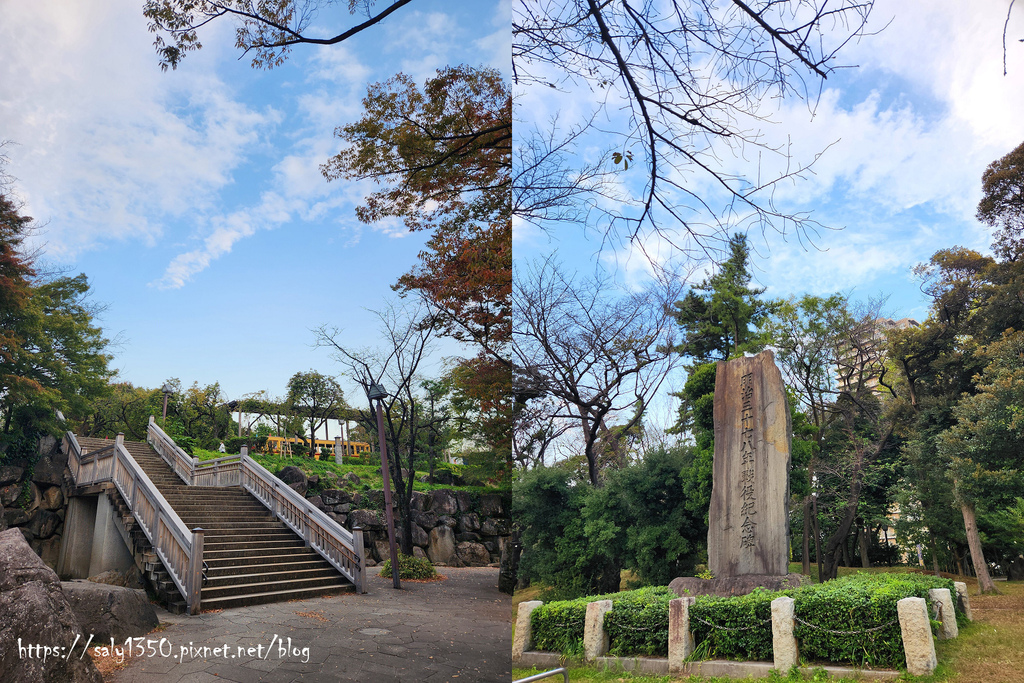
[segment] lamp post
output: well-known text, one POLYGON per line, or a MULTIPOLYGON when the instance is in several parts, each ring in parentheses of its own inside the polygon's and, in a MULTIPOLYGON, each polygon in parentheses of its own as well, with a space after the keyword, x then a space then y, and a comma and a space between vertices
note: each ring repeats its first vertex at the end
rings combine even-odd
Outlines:
POLYGON ((380 385, 372 383, 367 393, 372 407, 372 401, 377 400, 376 415, 380 452, 385 510, 393 583, 394 589, 400 589, 400 573, 395 539, 394 522, 386 444, 383 427, 383 399, 388 395, 380 385))
POLYGON ((162 387, 163 398, 162 421, 162 427, 166 428, 166 415, 167 411, 168 397, 173 391, 173 390, 169 383, 165 382, 162 387))

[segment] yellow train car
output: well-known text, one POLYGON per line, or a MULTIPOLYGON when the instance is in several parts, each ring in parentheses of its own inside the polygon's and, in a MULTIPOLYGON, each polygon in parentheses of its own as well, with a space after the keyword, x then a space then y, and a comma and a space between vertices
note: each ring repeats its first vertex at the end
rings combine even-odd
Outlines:
MULTIPOLYGON (((286 454, 296 445, 300 443, 308 448, 310 439, 299 439, 295 437, 288 438, 276 436, 268 436, 266 444, 267 452, 277 455, 281 454, 283 450, 286 454)), ((342 454, 351 457, 364 457, 371 452, 370 444, 364 442, 348 441, 341 442, 342 454)), ((334 440, 324 440, 316 439, 315 444, 317 451, 325 447, 333 454, 335 444, 334 440)))

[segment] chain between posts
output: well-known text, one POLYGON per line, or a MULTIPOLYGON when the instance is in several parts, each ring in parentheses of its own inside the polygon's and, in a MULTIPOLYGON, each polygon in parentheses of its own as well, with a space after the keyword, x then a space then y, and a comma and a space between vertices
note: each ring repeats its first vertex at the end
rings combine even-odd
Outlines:
POLYGON ((771 618, 747 627, 729 627, 717 625, 695 616, 691 615, 691 618, 711 628, 720 630, 731 631, 746 631, 761 627, 772 622, 771 618))
POLYGON ((894 619, 887 623, 873 628, 855 631, 841 631, 829 629, 812 624, 794 615, 794 619, 800 623, 813 629, 836 635, 859 635, 882 630, 898 623, 898 618, 894 619))

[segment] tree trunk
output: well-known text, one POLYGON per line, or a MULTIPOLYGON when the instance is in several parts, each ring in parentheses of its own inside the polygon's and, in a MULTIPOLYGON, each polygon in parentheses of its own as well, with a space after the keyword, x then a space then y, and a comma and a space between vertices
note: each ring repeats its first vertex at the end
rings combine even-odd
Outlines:
POLYGON ((841 545, 842 557, 843 566, 848 568, 851 567, 851 557, 849 549, 849 541, 850 543, 849 533, 843 538, 841 545))
POLYGON ((973 565, 978 580, 979 592, 984 593, 998 593, 989 574, 983 553, 976 522, 975 511, 973 504, 963 503, 961 507, 965 525, 966 534, 973 565))
POLYGON ((811 518, 812 500, 809 495, 804 502, 803 546, 802 563, 802 574, 810 576, 810 540, 811 518))
POLYGON ((861 563, 863 568, 869 568, 872 566, 869 556, 869 547, 867 538, 868 533, 862 520, 859 525, 858 532, 860 543, 861 563))
POLYGON ((938 559, 937 546, 934 537, 931 537, 931 544, 933 571, 935 576, 940 576, 940 569, 938 559))
POLYGON ((823 567, 823 559, 820 546, 820 529, 818 520, 817 497, 813 495, 813 527, 814 537, 815 557, 818 569, 818 577, 819 583, 822 579, 823 567))

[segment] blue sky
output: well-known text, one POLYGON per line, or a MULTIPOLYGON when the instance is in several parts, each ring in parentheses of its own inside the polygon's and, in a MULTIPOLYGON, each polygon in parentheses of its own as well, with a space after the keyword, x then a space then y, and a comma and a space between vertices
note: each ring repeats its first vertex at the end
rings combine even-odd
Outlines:
MULTIPOLYGON (((837 63, 857 66, 832 73, 816 102, 765 100, 759 113, 768 120, 758 126, 767 145, 790 146, 795 159, 807 162, 824 152, 804 179, 780 186, 774 197, 777 208, 788 213, 810 212, 817 221, 840 230, 820 232, 814 249, 772 233, 750 233, 755 277, 770 298, 843 292, 856 301, 888 296, 885 312, 892 317, 926 318, 928 304, 910 270, 940 249, 960 245, 989 253, 990 232, 973 217, 981 194, 981 176, 986 166, 1024 142, 1024 42, 1024 5, 1016 4, 1007 28, 1007 72, 1003 75, 1002 35, 1008 7, 1007 0, 877 0, 867 31, 877 32, 845 46, 837 63)), ((567 225, 546 234, 527 224, 514 225, 514 253, 517 261, 541 257, 556 249, 561 260, 581 272, 601 268, 613 271, 627 287, 645 282, 651 265, 637 249, 619 246, 597 251, 595 235, 567 225)), ((580 84, 561 93, 546 86, 516 90, 517 116, 544 121, 557 112, 562 130, 586 119, 593 110, 594 94, 580 84)), ((686 376, 680 371, 663 385, 661 399, 650 407, 647 420, 667 426, 675 421, 676 402, 664 394, 681 388, 686 376)), ((621 132, 631 130, 614 100, 597 118, 602 129, 621 132)), ((588 137, 578 149, 587 156, 623 143, 603 135, 588 137)), ((620 174, 622 189, 635 194, 638 188, 631 175, 644 173, 639 158, 628 172, 620 174)), ((726 170, 750 171, 757 156, 744 160, 722 153, 726 170)), ((643 242, 648 253, 666 255, 663 244, 653 237, 643 242)), ((691 281, 701 280, 707 267, 692 274, 691 281)))
MULTIPOLYGON (((364 309, 380 308, 391 295, 390 285, 415 262, 425 236, 408 234, 398 222, 364 226, 352 212, 371 185, 322 180, 317 166, 338 150, 333 128, 358 118, 366 85, 404 70, 420 82, 446 63, 490 64, 509 73, 511 0, 448 2, 418 0, 375 28, 340 46, 297 49, 283 68, 254 72, 236 50, 230 25, 216 23, 202 37, 204 49, 187 57, 177 72, 160 72, 140 3, 91 0, 0 1, 0 139, 13 141, 5 150, 27 212, 39 221, 47 262, 89 275, 97 301, 108 305, 100 321, 110 337, 119 337, 114 363, 122 379, 151 388, 169 377, 205 384, 218 380, 229 398, 264 389, 280 395, 292 373, 313 368, 332 375, 341 371, 324 350, 314 350, 311 329, 323 324, 344 327, 356 346, 373 346, 376 322, 364 309)), ((890 315, 924 318, 927 305, 909 271, 939 248, 958 244, 986 251, 990 235, 974 218, 984 166, 1024 141, 1024 42, 1024 5, 1016 4, 1008 29, 1008 76, 1003 76, 1002 34, 1007 0, 878 0, 871 28, 886 30, 848 46, 840 60, 858 67, 835 72, 812 113, 806 101, 766 102, 768 141, 792 144, 795 157, 807 160, 828 147, 805 180, 784 187, 775 199, 789 211, 813 211, 818 221, 844 230, 822 234, 819 251, 773 236, 752 235, 758 279, 772 297, 841 291, 858 298, 888 294, 890 315)), ((516 224, 513 249, 517 261, 557 250, 583 269, 602 259, 629 280, 644 278, 645 261, 627 249, 597 253, 578 227, 559 230, 556 239, 516 224)), ((562 113, 563 126, 588 109, 591 93, 583 90, 561 94, 545 87, 541 93, 516 91, 519 111, 562 113)), ((324 14, 321 23, 348 26, 348 17, 324 14)), ((435 352, 436 361, 461 350, 448 343, 435 352)))
MULTIPOLYGON (((888 295, 891 316, 924 319, 928 305, 909 271, 938 249, 958 245, 988 251, 989 231, 974 219, 984 167, 1024 141, 1024 42, 1024 8, 1018 2, 1008 26, 1007 76, 1003 76, 1002 34, 1008 6, 1006 0, 951 1, 877 0, 867 32, 881 31, 846 45, 836 63, 856 66, 832 72, 816 102, 767 99, 758 113, 768 121, 750 124, 761 131, 766 146, 790 147, 794 159, 805 163, 824 152, 803 179, 778 186, 774 203, 786 213, 810 212, 817 221, 840 231, 821 231, 814 249, 772 234, 750 233, 757 281, 768 288, 767 297, 844 292, 856 299, 888 295)), ((522 224, 516 226, 514 252, 517 260, 556 250, 581 270, 596 262, 619 271, 627 283, 642 280, 649 263, 632 248, 614 248, 595 255, 594 240, 565 225, 552 236, 522 224)), ((588 116, 594 96, 582 86, 562 93, 543 86, 516 91, 520 117, 543 119, 558 111, 563 130, 588 116)), ((604 130, 630 131, 614 100, 597 120, 604 130)), ((756 172, 757 156, 740 159, 719 147, 726 171, 756 172)), ((618 143, 607 136, 589 137, 581 147, 586 154, 618 143)), ((642 176, 639 159, 627 173, 620 174, 623 188, 635 192, 634 174, 642 176)), ((783 162, 765 154, 761 168, 769 172, 783 162)), ((645 241, 649 253, 664 253, 656 238, 645 241)), ((697 188, 710 194, 709 185, 693 175, 697 188)))
MULTIPOLYGON (((311 329, 325 324, 344 328, 353 347, 374 346, 376 319, 364 309, 380 309, 394 294, 389 287, 415 263, 426 236, 408 233, 398 221, 368 226, 357 221, 353 211, 372 184, 324 180, 317 167, 341 148, 332 130, 359 117, 367 85, 405 71, 421 83, 446 64, 486 64, 510 73, 510 3, 497 0, 454 2, 419 0, 371 30, 334 47, 299 47, 282 68, 255 72, 235 48, 231 25, 217 22, 201 35, 203 50, 188 55, 177 71, 161 72, 140 3, 91 0, 0 1, 0 132, 25 210, 42 227, 36 238, 49 265, 88 274, 96 301, 108 307, 99 320, 108 336, 119 340, 112 353, 121 379, 152 388, 171 377, 204 385, 218 380, 228 399, 264 389, 281 396, 290 375, 313 368, 330 375, 341 371, 324 349, 314 349, 311 329)), ((322 12, 317 23, 333 33, 359 22, 343 11, 322 12)), ((434 367, 463 350, 443 342, 436 350, 434 367)), ((344 381, 353 403, 366 401, 344 381)))

